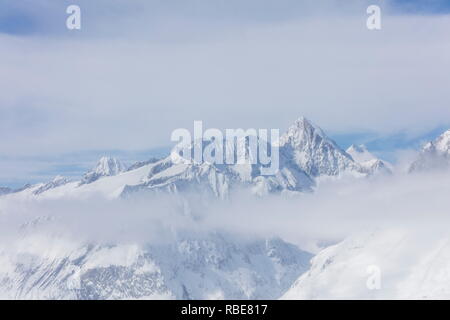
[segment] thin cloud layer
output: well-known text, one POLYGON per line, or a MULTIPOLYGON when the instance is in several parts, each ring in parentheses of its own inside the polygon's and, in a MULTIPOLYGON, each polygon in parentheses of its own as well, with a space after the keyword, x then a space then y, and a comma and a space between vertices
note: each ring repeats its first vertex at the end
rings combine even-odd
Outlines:
POLYGON ((18 241, 17 235, 43 234, 77 241, 83 243, 135 243, 142 244, 173 240, 179 233, 197 235, 215 232, 226 232, 240 236, 260 238, 280 237, 310 251, 317 251, 322 245, 338 242, 354 234, 366 231, 397 227, 422 233, 445 231, 448 224, 448 205, 445 200, 450 190, 449 171, 428 173, 390 176, 357 180, 353 178, 322 182, 315 193, 293 197, 275 196, 257 198, 241 191, 232 196, 231 201, 213 200, 204 203, 205 199, 193 194, 186 194, 182 197, 159 194, 155 196, 141 194, 125 199, 107 200, 95 194, 88 198, 78 199, 69 196, 53 200, 0 197, 0 233, 4 241, 18 241))

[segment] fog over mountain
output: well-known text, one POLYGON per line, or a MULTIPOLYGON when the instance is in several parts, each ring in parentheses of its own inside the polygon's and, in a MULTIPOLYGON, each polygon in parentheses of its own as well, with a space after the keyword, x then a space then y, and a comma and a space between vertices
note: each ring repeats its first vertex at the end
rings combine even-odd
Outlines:
MULTIPOLYGON (((280 170, 273 176, 261 176, 254 164, 229 165, 173 163, 170 156, 132 165, 128 170, 116 159, 105 157, 79 182, 57 176, 53 181, 27 186, 18 190, 4 190, 0 200, 0 297, 8 299, 26 298, 45 299, 190 299, 363 298, 439 298, 448 296, 445 257, 450 254, 447 244, 448 204, 445 200, 450 190, 450 171, 439 162, 438 167, 421 166, 422 170, 405 172, 389 164, 390 170, 372 170, 367 161, 385 162, 375 158, 362 146, 353 146, 345 152, 318 127, 305 118, 299 118, 280 138, 280 170), (373 265, 380 267, 382 289, 375 291, 367 289, 367 268, 373 265), (431 268, 436 271, 432 276, 425 271, 431 268)), ((412 167, 431 149, 433 157, 447 157, 446 132, 441 137, 425 146, 412 167)))
POLYGON ((170 0, 0 0, 0 299, 450 299, 450 214, 450 71, 450 0, 170 0), (257 133, 228 139, 226 132, 248 130, 257 133))

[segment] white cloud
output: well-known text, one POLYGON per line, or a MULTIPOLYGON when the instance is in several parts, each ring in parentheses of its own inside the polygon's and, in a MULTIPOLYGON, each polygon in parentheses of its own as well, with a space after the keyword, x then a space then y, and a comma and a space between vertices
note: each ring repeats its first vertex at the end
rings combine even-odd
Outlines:
POLYGON ((86 5, 86 22, 80 35, 68 32, 53 36, 43 34, 21 37, 1 36, 0 67, 7 76, 0 79, 0 115, 1 153, 5 155, 35 155, 97 149, 144 149, 169 143, 170 132, 177 127, 191 127, 194 119, 202 119, 210 127, 287 127, 297 116, 306 115, 327 130, 342 132, 369 130, 383 134, 397 130, 424 131, 449 122, 450 116, 448 84, 450 79, 448 72, 450 48, 446 41, 450 22, 449 16, 383 16, 383 29, 379 32, 369 32, 365 27, 364 4, 349 5, 334 12, 335 4, 319 7, 314 2, 298 7, 292 3, 294 13, 265 11, 266 7, 255 13, 250 6, 234 19, 238 3, 205 6, 198 4, 194 9, 189 6, 162 7, 157 10, 138 10, 130 5, 120 16, 117 6, 105 11, 86 5), (213 21, 222 11, 227 12, 219 24, 213 21))
POLYGON ((299 245, 304 249, 315 251, 321 245, 339 241, 353 234, 366 230, 393 228, 397 227, 420 232, 429 230, 444 231, 448 223, 448 204, 445 200, 450 190, 449 172, 436 172, 424 174, 404 174, 368 179, 345 179, 322 182, 315 193, 295 197, 273 196, 257 198, 241 191, 234 194, 230 201, 214 200, 206 201, 201 195, 187 194, 181 197, 159 194, 152 196, 144 194, 125 199, 108 200, 96 194, 80 199, 71 194, 59 199, 30 199, 11 197, 0 197, 0 235, 15 238, 19 226, 28 225, 24 232, 55 235, 84 242, 129 243, 143 243, 157 241, 169 241, 180 232, 198 235, 209 232, 222 231, 246 236, 263 238, 277 236, 299 245))

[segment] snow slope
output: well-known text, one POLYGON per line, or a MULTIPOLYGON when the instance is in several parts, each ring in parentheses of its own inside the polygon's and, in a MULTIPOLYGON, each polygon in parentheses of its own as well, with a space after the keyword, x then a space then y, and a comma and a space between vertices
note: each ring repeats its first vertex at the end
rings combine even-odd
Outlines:
POLYGON ((358 176, 365 176, 366 174, 361 166, 357 163, 331 139, 327 137, 323 131, 318 127, 302 116, 290 127, 285 134, 280 137, 280 152, 285 162, 292 166, 305 171, 310 177, 329 176, 339 176, 348 173, 358 176))
POLYGON ((346 151, 352 158, 362 166, 365 170, 371 174, 388 174, 392 173, 392 166, 385 161, 379 159, 370 152, 365 145, 351 145, 346 151))
POLYGON ((118 160, 114 158, 110 157, 102 157, 98 162, 95 168, 85 174, 82 179, 81 184, 87 184, 95 181, 102 177, 114 176, 124 171, 125 169, 124 165, 118 160))
POLYGON ((309 271, 303 274, 283 296, 282 299, 450 299, 450 239, 446 233, 435 234, 408 229, 392 228, 363 233, 349 238, 338 244, 325 249, 312 259, 312 265, 309 271), (380 286, 374 285, 379 281, 373 279, 379 279, 380 286))
POLYGON ((417 172, 430 170, 443 169, 450 167, 450 130, 447 130, 434 141, 428 142, 422 149, 418 157, 411 165, 408 172, 417 172))
POLYGON ((239 239, 232 235, 213 233, 206 235, 178 235, 173 241, 165 243, 143 244, 128 243, 103 245, 93 244, 84 244, 77 241, 36 233, 32 233, 8 245, 0 244, 0 299, 274 299, 279 297, 299 275, 307 269, 311 255, 279 239, 259 240, 251 240, 239 239))

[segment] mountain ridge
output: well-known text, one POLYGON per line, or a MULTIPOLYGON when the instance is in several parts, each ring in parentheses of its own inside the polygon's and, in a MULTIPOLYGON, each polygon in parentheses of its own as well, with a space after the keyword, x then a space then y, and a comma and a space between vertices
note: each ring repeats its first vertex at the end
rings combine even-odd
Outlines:
MULTIPOLYGON (((54 194, 75 193, 87 193, 95 190, 110 197, 124 196, 142 191, 180 193, 189 190, 194 190, 220 198, 227 198, 232 190, 239 188, 247 188, 254 194, 260 196, 276 193, 294 194, 313 191, 317 186, 317 180, 323 178, 337 178, 347 175, 358 178, 362 178, 380 174, 392 174, 393 166, 385 161, 377 158, 363 146, 352 145, 345 151, 338 146, 336 142, 328 137, 322 129, 304 117, 299 117, 280 138, 277 145, 279 149, 279 168, 272 176, 262 176, 260 163, 226 164, 204 163, 177 163, 169 156, 136 163, 127 168, 117 159, 110 157, 102 157, 94 168, 86 173, 79 182, 63 178, 43 184, 28 185, 18 190, 4 189, 3 196, 24 192, 28 194, 30 189, 34 195, 46 196, 51 190, 59 190, 54 194), (111 184, 102 191, 106 184, 105 179, 111 184)), ((422 162, 427 163, 428 153, 443 155, 447 162, 450 129, 433 142, 429 142, 422 150, 422 162)), ((411 167, 419 167, 420 158, 411 167)))

